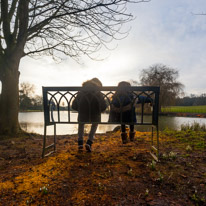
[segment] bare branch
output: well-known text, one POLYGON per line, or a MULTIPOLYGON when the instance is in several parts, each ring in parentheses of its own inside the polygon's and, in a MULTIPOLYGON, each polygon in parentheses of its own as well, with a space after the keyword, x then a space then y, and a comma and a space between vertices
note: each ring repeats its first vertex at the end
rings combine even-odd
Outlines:
POLYGON ((17 46, 24 47, 26 41, 27 35, 28 19, 28 10, 29 2, 24 0, 19 0, 19 9, 18 7, 19 11, 18 13, 19 25, 19 32, 17 38, 17 46), (25 12, 22 12, 23 11, 25 12))
POLYGON ((94 1, 80 0, 50 0, 52 1, 44 0, 39 1, 37 0, 1 0, 1 14, 3 29, 1 40, 1 48, 8 49, 9 39, 12 39, 12 47, 24 46, 23 56, 28 55, 41 55, 41 54, 57 56, 61 56, 61 53, 76 58, 82 55, 87 55, 92 58, 91 55, 98 51, 102 46, 107 47, 107 43, 114 39, 121 39, 127 37, 129 29, 122 33, 122 25, 132 20, 133 18, 132 14, 126 12, 126 7, 128 3, 136 3, 149 2, 149 0, 98 0, 94 1))
POLYGON ((11 7, 8 14, 8 19, 9 17, 8 21, 10 22, 14 14, 18 0, 13 0, 11 6, 11 7))
POLYGON ((11 34, 10 29, 10 24, 8 16, 8 1, 6 0, 2 0, 1 3, 1 18, 3 26, 2 25, 3 29, 3 34, 5 38, 6 44, 9 45, 10 43, 11 34))

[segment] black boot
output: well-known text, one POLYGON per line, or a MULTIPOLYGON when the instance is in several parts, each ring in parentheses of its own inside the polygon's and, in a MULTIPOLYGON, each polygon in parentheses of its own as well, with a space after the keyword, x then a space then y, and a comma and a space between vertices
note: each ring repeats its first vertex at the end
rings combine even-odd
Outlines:
POLYGON ((134 141, 135 133, 136 132, 130 132, 129 135, 130 141, 134 141))
POLYGON ((87 140, 85 147, 88 152, 91 152, 92 150, 92 146, 93 142, 91 140, 87 140))
POLYGON ((79 140, 78 143, 78 148, 79 150, 83 150, 83 140, 79 140))
POLYGON ((121 135, 123 145, 124 144, 128 143, 127 142, 127 133, 126 132, 122 132, 121 135))

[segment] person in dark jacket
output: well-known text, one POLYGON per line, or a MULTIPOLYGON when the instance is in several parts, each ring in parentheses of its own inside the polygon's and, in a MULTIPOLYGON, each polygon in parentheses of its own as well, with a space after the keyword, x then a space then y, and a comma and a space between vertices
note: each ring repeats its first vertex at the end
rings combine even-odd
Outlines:
POLYGON ((96 131, 98 126, 98 122, 102 121, 101 120, 101 113, 105 110, 107 106, 102 93, 101 92, 96 90, 97 87, 101 87, 102 85, 101 81, 97 78, 93 78, 93 79, 87 81, 82 84, 83 88, 86 90, 82 91, 78 92, 78 93, 72 104, 72 108, 77 111, 78 111, 78 122, 80 122, 78 126, 78 146, 79 150, 83 150, 83 145, 84 125, 86 123, 92 123, 91 129, 89 133, 88 139, 85 146, 87 150, 91 152, 91 148, 93 143, 94 135, 96 131))
POLYGON ((134 141, 135 134, 134 127, 134 122, 135 124, 137 120, 136 118, 135 105, 138 103, 151 103, 152 99, 144 96, 140 96, 136 99, 133 94, 129 91, 124 88, 132 87, 130 83, 125 81, 121 81, 123 82, 119 82, 118 86, 119 90, 114 94, 112 98, 110 111, 109 120, 111 122, 120 122, 121 124, 121 133, 122 143, 125 144, 127 143, 127 141, 126 124, 129 124, 130 130, 129 135, 130 141, 134 141))

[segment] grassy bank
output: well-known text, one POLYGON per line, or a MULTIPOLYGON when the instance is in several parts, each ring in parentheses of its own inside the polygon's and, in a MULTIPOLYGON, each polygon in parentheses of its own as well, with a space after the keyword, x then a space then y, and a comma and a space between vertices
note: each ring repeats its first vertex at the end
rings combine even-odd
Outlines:
POLYGON ((161 112, 166 113, 198 113, 200 114, 204 113, 205 115, 206 111, 206 105, 201 105, 203 106, 173 106, 163 107, 161 108, 161 112))
POLYGON ((21 110, 18 112, 43 112, 43 110, 21 110))

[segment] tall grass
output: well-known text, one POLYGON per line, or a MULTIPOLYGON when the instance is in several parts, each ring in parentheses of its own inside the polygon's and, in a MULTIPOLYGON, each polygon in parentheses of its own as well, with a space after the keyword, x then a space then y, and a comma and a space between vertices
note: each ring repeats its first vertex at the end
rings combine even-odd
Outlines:
POLYGON ((201 124, 196 122, 191 123, 193 124, 186 123, 188 124, 182 124, 181 127, 181 131, 186 131, 190 130, 195 131, 204 131, 205 133, 206 129, 206 124, 205 123, 201 124))
POLYGON ((200 106, 171 106, 163 107, 161 108, 161 112, 166 113, 196 113, 200 114, 202 113, 206 113, 206 105, 202 105, 200 106))

